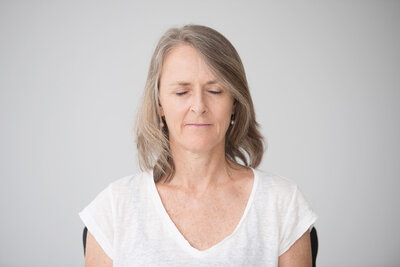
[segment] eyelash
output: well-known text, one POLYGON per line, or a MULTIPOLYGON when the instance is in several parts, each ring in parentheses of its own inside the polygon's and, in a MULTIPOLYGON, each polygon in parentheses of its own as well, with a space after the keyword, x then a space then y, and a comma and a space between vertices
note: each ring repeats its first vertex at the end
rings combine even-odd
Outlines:
MULTIPOLYGON (((177 92, 176 95, 179 96, 185 95, 187 92, 187 91, 183 92, 177 92)), ((220 94, 223 92, 221 91, 209 91, 210 93, 215 94, 220 94)))

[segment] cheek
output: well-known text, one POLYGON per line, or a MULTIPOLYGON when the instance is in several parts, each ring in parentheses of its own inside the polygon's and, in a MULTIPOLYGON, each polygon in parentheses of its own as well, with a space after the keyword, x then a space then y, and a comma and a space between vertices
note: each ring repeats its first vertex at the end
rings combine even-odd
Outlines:
POLYGON ((218 130, 219 134, 224 135, 225 135, 227 130, 228 130, 230 124, 232 112, 232 110, 228 108, 217 110, 219 111, 215 113, 215 117, 214 117, 218 123, 218 130))
POLYGON ((216 114, 218 114, 218 118, 221 120, 226 121, 230 121, 230 120, 232 113, 232 103, 229 101, 226 102, 222 104, 220 102, 219 105, 216 105, 217 109, 216 110, 216 114))
POLYGON ((178 105, 174 104, 176 105, 165 105, 164 110, 165 119, 169 128, 169 129, 174 131, 177 127, 180 127, 183 122, 185 111, 184 105, 178 105))

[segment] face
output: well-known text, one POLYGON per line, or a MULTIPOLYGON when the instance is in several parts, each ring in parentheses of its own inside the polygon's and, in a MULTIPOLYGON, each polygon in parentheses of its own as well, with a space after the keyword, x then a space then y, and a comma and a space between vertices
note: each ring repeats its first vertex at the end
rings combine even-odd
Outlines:
POLYGON ((171 148, 178 146, 182 149, 191 151, 195 153, 210 151, 218 147, 223 149, 225 145, 225 135, 230 123, 231 116, 234 112, 233 98, 230 92, 225 88, 217 80, 196 50, 188 45, 180 45, 169 52, 164 60, 160 81, 159 96, 161 116, 165 116, 166 123, 169 130, 169 136, 171 148))

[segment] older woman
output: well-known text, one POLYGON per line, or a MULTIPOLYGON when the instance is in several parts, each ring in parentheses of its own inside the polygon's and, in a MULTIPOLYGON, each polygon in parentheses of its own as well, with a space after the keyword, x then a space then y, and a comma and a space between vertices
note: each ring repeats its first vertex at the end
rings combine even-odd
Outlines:
POLYGON ((208 27, 197 25, 187 25, 181 28, 170 29, 161 38, 154 52, 136 125, 136 134, 140 165, 143 172, 121 178, 111 183, 79 214, 88 229, 86 253, 86 266, 304 266, 311 266, 311 253, 309 232, 317 217, 295 183, 288 179, 271 173, 255 169, 261 161, 263 154, 263 140, 258 128, 243 65, 234 47, 223 35, 208 27))

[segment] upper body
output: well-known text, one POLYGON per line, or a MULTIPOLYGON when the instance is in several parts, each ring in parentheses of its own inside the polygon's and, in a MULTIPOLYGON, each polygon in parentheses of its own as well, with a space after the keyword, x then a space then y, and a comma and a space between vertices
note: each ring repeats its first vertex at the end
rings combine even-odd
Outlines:
POLYGON ((124 177, 113 182, 96 197, 80 214, 89 231, 95 238, 88 236, 86 252, 87 266, 126 266, 279 266, 304 266, 310 266, 311 256, 308 230, 312 227, 317 217, 296 184, 290 180, 272 173, 253 169, 254 176, 246 204, 237 203, 237 207, 231 206, 225 202, 208 203, 207 209, 191 204, 192 200, 185 198, 174 207, 185 206, 175 211, 168 206, 178 200, 166 201, 171 204, 164 205, 163 198, 152 178, 152 172, 145 172, 124 177), (186 205, 185 199, 193 209, 192 213, 184 210, 186 205), (295 260, 295 264, 283 265, 285 261, 295 260), (213 213, 213 209, 222 211, 213 213))
POLYGON ((171 29, 160 39, 152 58, 136 129, 136 140, 139 153, 139 163, 144 172, 138 176, 122 179, 112 186, 81 216, 88 228, 89 233, 86 264, 96 266, 103 265, 128 266, 137 265, 168 266, 252 265, 277 266, 289 266, 293 260, 297 266, 311 266, 310 242, 307 232, 316 217, 294 184, 271 175, 258 175, 254 168, 260 164, 264 149, 242 63, 235 49, 225 37, 211 28, 197 25, 189 25, 178 29, 171 29))

